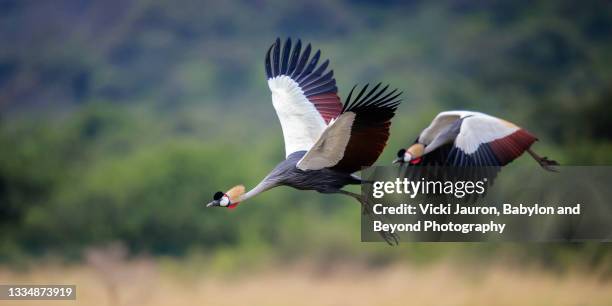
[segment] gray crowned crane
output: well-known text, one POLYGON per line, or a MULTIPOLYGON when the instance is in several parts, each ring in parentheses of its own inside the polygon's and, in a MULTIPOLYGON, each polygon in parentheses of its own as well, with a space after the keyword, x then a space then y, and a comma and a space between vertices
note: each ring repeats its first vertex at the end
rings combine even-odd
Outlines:
MULTIPOLYGON (((317 51, 310 57, 312 49, 309 43, 302 52, 302 45, 300 39, 293 47, 290 38, 282 46, 279 38, 267 51, 265 58, 265 68, 273 104, 282 128, 285 146, 286 159, 281 162, 252 189, 246 192, 244 186, 238 185, 225 192, 216 192, 207 207, 221 207, 234 208, 240 203, 274 187, 288 186, 301 190, 313 190, 327 194, 342 194, 357 199, 362 205, 363 213, 372 217, 371 208, 358 194, 341 189, 347 185, 359 184, 364 181, 353 173, 371 165, 377 160, 386 145, 392 118, 400 102, 397 90, 388 91, 388 86, 381 87, 380 83, 368 90, 368 84, 358 91, 354 86, 344 104, 341 103, 332 70, 325 72, 330 62, 327 60, 318 66, 321 52, 317 51)), ((380 233, 389 244, 397 243, 397 237, 389 233, 380 233)))
POLYGON ((538 155, 531 149, 531 145, 538 139, 528 131, 508 121, 484 113, 469 111, 446 111, 438 114, 427 128, 422 131, 412 146, 406 149, 400 149, 397 154, 397 158, 394 163, 406 163, 410 165, 429 165, 459 167, 489 167, 495 169, 495 175, 503 165, 504 166, 520 156, 526 151, 536 160, 541 167, 549 171, 555 171, 554 166, 560 165, 555 161, 538 155))

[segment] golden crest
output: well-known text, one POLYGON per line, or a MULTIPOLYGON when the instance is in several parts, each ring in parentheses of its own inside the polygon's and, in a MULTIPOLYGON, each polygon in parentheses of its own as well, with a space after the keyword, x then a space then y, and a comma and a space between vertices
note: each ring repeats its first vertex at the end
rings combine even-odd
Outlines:
POLYGON ((408 148, 407 151, 411 154, 413 159, 416 158, 417 158, 422 156, 424 152, 424 145, 419 143, 417 143, 408 148))
POLYGON ((233 187, 226 192, 226 194, 229 198, 232 203, 239 202, 240 197, 245 193, 245 187, 242 185, 238 185, 233 187))

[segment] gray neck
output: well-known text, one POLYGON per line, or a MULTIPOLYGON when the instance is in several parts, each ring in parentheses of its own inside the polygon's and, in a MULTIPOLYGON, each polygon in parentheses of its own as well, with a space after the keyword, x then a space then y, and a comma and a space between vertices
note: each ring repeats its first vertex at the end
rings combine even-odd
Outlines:
POLYGON ((291 177, 295 175, 296 163, 305 155, 306 151, 298 151, 290 154, 287 159, 279 163, 260 183, 241 197, 241 202, 267 190, 281 185, 285 185, 286 179, 291 177))
POLYGON ((240 202, 244 201, 254 196, 267 190, 275 187, 279 185, 275 183, 265 179, 262 181, 252 189, 247 192, 240 197, 240 202))

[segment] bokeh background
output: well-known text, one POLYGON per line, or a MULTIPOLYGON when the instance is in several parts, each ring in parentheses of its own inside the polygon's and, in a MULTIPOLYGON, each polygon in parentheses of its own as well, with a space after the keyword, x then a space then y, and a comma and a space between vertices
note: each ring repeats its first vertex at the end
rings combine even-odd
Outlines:
MULTIPOLYGON (((612 159, 612 4, 608 1, 336 1, 310 0, 305 2, 274 0, 244 1, 149 0, 49 1, 0 0, 0 283, 76 283, 79 305, 534 305, 610 305, 612 301, 612 253, 609 244, 433 243, 407 243, 393 249, 382 243, 360 243, 360 208, 348 198, 276 188, 232 210, 203 208, 214 192, 241 183, 252 188, 284 155, 281 130, 272 107, 263 66, 264 53, 276 37, 300 38, 322 51, 334 70, 342 98, 355 83, 385 82, 404 90, 403 102, 393 124, 391 142, 377 164, 388 165, 398 148, 411 143, 438 111, 457 108, 484 111, 520 124, 540 137, 536 150, 566 165, 610 165, 612 159)), ((528 157, 515 161, 510 167, 537 167, 528 157)))

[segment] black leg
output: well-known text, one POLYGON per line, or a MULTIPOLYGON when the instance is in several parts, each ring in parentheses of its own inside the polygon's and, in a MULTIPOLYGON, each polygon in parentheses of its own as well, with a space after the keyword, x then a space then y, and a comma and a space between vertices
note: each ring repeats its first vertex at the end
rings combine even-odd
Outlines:
POLYGON ((542 157, 540 156, 530 149, 527 149, 527 151, 541 167, 548 171, 554 172, 558 172, 558 171, 555 167, 555 166, 559 166, 559 163, 553 160, 548 159, 546 156, 542 157))
MULTIPOLYGON (((382 217, 373 213, 372 208, 372 204, 362 198, 362 195, 351 192, 343 190, 339 190, 337 193, 346 195, 351 197, 357 200, 361 204, 362 208, 362 214, 366 215, 373 220, 384 221, 382 217)), ((385 231, 378 232, 381 236, 389 245, 393 246, 399 244, 399 238, 397 234, 385 231)))

